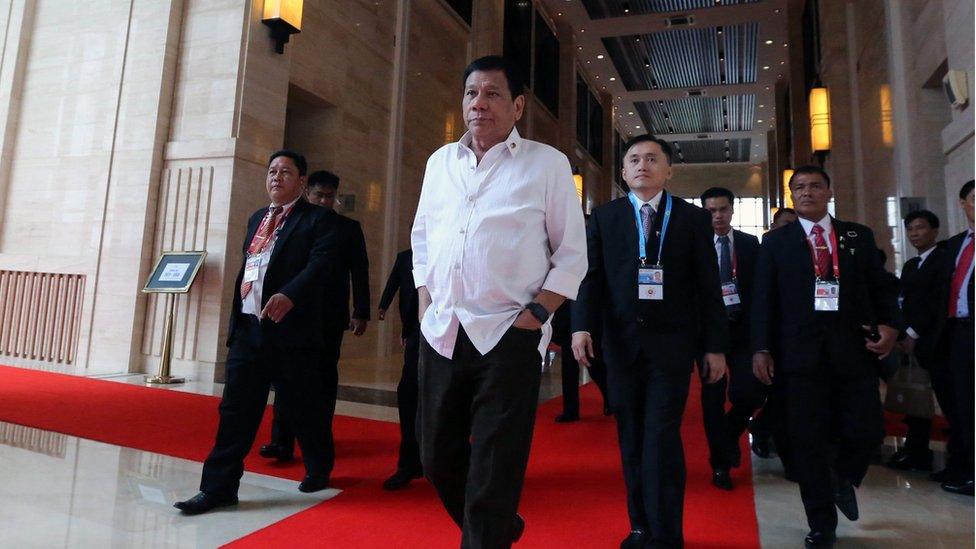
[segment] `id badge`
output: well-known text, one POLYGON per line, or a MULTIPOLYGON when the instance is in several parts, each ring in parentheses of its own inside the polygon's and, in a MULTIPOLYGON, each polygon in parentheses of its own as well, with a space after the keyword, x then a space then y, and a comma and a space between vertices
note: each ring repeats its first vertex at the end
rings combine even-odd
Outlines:
POLYGON ((257 280, 259 276, 259 271, 261 263, 262 257, 261 255, 254 255, 247 258, 242 282, 253 282, 257 280))
POLYGON ((815 311, 839 311, 839 294, 840 290, 838 281, 816 281, 815 286, 814 299, 815 311))
POLYGON ((663 268, 659 267, 652 267, 648 268, 638 268, 638 296, 640 300, 663 300, 663 268))
POLYGON ((736 282, 733 281, 722 285, 722 293, 725 306, 730 306, 740 304, 741 300, 738 291, 736 282))

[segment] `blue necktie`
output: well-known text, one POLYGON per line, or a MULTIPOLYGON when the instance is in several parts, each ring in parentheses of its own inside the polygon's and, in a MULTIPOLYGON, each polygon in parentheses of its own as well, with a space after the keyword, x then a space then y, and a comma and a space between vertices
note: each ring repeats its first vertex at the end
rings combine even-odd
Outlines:
POLYGON ((720 277, 722 284, 725 284, 731 282, 733 277, 730 247, 730 241, 728 235, 719 236, 719 242, 721 247, 719 261, 720 259, 720 277))

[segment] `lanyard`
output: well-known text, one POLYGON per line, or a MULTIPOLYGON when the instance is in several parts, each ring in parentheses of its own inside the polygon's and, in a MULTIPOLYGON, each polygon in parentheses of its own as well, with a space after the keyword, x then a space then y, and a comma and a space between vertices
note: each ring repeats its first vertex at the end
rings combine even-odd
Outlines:
MULTIPOLYGON (((836 229, 832 229, 830 233, 832 247, 831 252, 833 271, 835 279, 839 280, 840 276, 839 261, 839 256, 836 233, 836 229)), ((809 238, 805 238, 810 248, 816 277, 817 280, 822 280, 825 273, 821 272, 817 259, 815 246, 811 242, 809 238)))
MULTIPOLYGON (((643 266, 646 259, 646 241, 640 217, 640 211, 634 192, 629 192, 628 197, 634 209, 636 221, 638 237, 638 256, 643 266)), ((666 193, 666 203, 658 247, 657 267, 661 265, 661 260, 666 233, 668 226, 672 208, 672 197, 670 193, 666 193)))

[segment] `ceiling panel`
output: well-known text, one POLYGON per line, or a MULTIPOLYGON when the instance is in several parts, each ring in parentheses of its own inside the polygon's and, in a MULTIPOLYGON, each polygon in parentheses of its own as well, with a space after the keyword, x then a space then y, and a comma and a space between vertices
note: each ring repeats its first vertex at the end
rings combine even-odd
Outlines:
POLYGON ((759 22, 735 25, 680 29, 647 34, 603 38, 603 43, 627 91, 709 86, 727 84, 752 83, 756 81, 757 71, 756 55, 759 32, 759 22))
POLYGON ((750 161, 750 151, 751 139, 746 138, 742 139, 714 139, 671 142, 676 158, 675 163, 711 163, 746 162, 750 161))
POLYGON ((582 2, 590 18, 597 19, 612 17, 681 11, 754 3, 760 0, 632 0, 628 1, 618 0, 583 0, 582 2))
POLYGON ((680 99, 651 102, 636 102, 635 106, 646 128, 656 135, 697 133, 708 133, 728 131, 749 131, 753 130, 756 100, 754 94, 716 97, 691 97, 680 99))

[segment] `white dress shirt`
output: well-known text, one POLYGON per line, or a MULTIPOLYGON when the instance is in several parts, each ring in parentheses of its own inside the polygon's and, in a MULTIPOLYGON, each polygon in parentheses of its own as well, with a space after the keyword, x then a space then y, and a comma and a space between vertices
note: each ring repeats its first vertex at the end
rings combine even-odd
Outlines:
POLYGON ((832 229, 831 219, 829 213, 816 223, 799 216, 799 220, 812 247, 815 243, 815 236, 812 231, 814 225, 819 225, 824 229, 823 233, 823 237, 826 242, 828 252, 833 253, 833 245, 830 236, 832 229))
POLYGON ((734 242, 733 231, 731 228, 726 235, 722 235, 714 234, 713 243, 716 253, 720 271, 721 271, 721 246, 719 239, 723 236, 727 236, 729 239, 730 261, 732 261, 734 266, 734 242))
MULTIPOLYGON (((956 304, 956 318, 967 318, 971 316, 971 311, 969 311, 968 301, 969 283, 974 271, 974 264, 970 264, 968 272, 962 283, 956 304)), ((957 266, 964 250, 970 245, 973 237, 973 230, 967 230, 967 236, 963 239, 963 243, 953 265, 957 266)))
MULTIPOLYGON (((587 269, 586 242, 583 216, 567 156, 547 145, 523 139, 514 128, 507 139, 488 150, 479 163, 470 147, 471 137, 467 133, 456 143, 445 145, 429 158, 411 237, 415 286, 426 286, 433 301, 421 320, 421 331, 431 347, 445 358, 451 359, 460 325, 481 354, 491 352, 527 304, 544 289, 574 300, 587 269)), ((544 352, 551 335, 550 322, 545 323, 539 352, 544 352)))
MULTIPOLYGON (((279 230, 275 230, 272 234, 271 241, 265 251, 260 254, 261 260, 259 268, 258 278, 252 282, 251 288, 248 294, 242 301, 242 313, 254 315, 259 317, 262 310, 262 300, 263 282, 278 235, 279 230)), ((284 206, 282 211, 279 215, 282 221, 281 226, 301 196, 300 196, 284 206)), ((273 202, 269 207, 268 211, 265 216, 265 220, 270 214, 272 208, 276 206, 273 202)), ((260 222, 257 229, 260 229, 260 222)))

